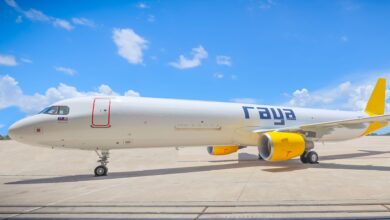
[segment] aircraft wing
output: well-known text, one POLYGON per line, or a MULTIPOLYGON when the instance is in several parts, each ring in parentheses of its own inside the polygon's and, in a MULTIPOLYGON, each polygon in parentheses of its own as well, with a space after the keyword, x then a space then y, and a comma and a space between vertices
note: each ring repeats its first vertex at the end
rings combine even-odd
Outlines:
POLYGON ((260 129, 262 128, 255 129, 251 128, 250 130, 255 133, 259 134, 271 131, 288 132, 292 132, 301 133, 308 137, 316 138, 318 139, 324 136, 337 130, 350 129, 361 130, 365 131, 359 136, 364 136, 388 125, 388 121, 390 121, 390 114, 384 115, 385 108, 386 84, 386 80, 383 78, 379 78, 377 82, 371 95, 366 105, 365 112, 370 116, 359 118, 334 121, 324 122, 309 124, 305 124, 294 127, 281 128, 277 129, 260 129))
POLYGON ((324 122, 309 124, 304 124, 296 127, 292 127, 272 129, 252 129, 252 132, 259 134, 272 131, 283 132, 295 132, 299 133, 312 132, 317 132, 323 130, 327 130, 340 127, 356 127, 365 126, 369 123, 369 127, 366 132, 361 135, 365 135, 375 130, 379 129, 378 128, 386 126, 390 120, 390 114, 386 114, 388 115, 383 115, 366 117, 362 118, 354 119, 340 120, 336 121, 324 122))
POLYGON ((334 126, 353 125, 357 125, 367 123, 371 123, 378 122, 383 123, 389 121, 390 121, 390 114, 388 115, 384 115, 367 117, 355 119, 342 120, 329 122, 325 122, 310 124, 300 126, 301 129, 307 129, 319 127, 330 127, 334 126))

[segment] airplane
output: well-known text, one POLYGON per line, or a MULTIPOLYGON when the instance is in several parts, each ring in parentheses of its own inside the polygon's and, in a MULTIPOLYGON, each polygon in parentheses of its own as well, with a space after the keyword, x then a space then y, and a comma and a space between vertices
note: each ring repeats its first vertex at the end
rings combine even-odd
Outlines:
POLYGON ((267 161, 283 161, 299 157, 302 163, 317 164, 320 157, 314 150, 314 142, 335 141, 341 141, 364 136, 388 125, 390 114, 384 114, 385 106, 386 79, 379 78, 363 112, 286 107, 257 104, 247 104, 151 98, 112 96, 97 96, 72 98, 60 101, 44 109, 38 114, 27 117, 13 124, 9 129, 9 134, 12 139, 27 144, 55 148, 73 148, 85 150, 94 150, 98 156, 100 165, 94 169, 95 176, 105 176, 108 172, 107 166, 110 149, 138 148, 201 146, 207 147, 208 153, 212 155, 225 155, 234 153, 245 147, 258 147, 259 159, 267 161))

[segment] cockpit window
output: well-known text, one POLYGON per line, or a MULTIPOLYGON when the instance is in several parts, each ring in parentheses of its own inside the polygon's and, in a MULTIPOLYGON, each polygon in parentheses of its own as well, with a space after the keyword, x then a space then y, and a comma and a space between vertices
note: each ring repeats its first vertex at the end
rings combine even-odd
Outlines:
POLYGON ((59 109, 58 114, 61 115, 65 115, 69 114, 69 107, 65 106, 59 106, 59 109))
POLYGON ((44 109, 40 112, 40 114, 44 114, 57 115, 65 115, 69 114, 69 107, 67 106, 51 106, 49 107, 48 107, 44 109))

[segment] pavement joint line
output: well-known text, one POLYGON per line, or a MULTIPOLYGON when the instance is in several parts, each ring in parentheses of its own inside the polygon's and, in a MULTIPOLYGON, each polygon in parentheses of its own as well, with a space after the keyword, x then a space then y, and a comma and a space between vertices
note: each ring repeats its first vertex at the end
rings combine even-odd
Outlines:
POLYGON ((83 193, 79 194, 75 196, 70 196, 66 198, 62 199, 52 202, 48 203, 45 205, 43 206, 48 206, 53 205, 69 200, 83 196, 96 192, 104 190, 111 188, 116 187, 120 185, 127 184, 125 183, 119 183, 117 184, 116 184, 101 188, 102 189, 97 189, 93 190, 83 193))
MULTIPOLYGON (((124 211, 118 212, 95 212, 91 211, 79 212, 73 212, 69 211, 65 212, 39 212, 23 213, 19 213, 18 216, 28 214, 34 215, 49 214, 76 214, 80 215, 91 214, 114 214, 118 215, 129 214, 170 214, 174 215, 189 214, 198 214, 198 216, 195 220, 199 218, 202 214, 210 214, 214 215, 219 214, 320 214, 331 213, 335 214, 340 213, 356 213, 354 214, 363 213, 388 213, 388 210, 339 210, 317 211, 286 211, 282 212, 278 211, 236 211, 222 212, 224 211, 218 212, 205 212, 208 207, 206 207, 200 212, 172 212, 150 211, 136 211, 132 212, 128 211, 128 212, 124 211)), ((7 217, 6 219, 16 217, 15 215, 11 217, 7 217)), ((0 213, 3 214, 11 214, 9 213, 0 213)))
POLYGON ((201 212, 194 218, 194 220, 198 220, 202 215, 203 214, 204 214, 208 207, 209 206, 205 206, 201 212))
POLYGON ((241 190, 236 200, 237 201, 239 201, 245 190, 248 184, 250 179, 251 179, 255 172, 256 171, 255 168, 252 168, 252 171, 249 176, 246 180, 244 185, 241 190))
MULTIPOLYGON (((118 207, 124 207, 122 208, 129 207, 179 207, 177 208, 184 207, 203 207, 206 205, 46 205, 48 206, 43 206, 41 207, 57 208, 78 207, 86 207, 84 208, 93 207, 109 207, 113 208, 118 207)), ((308 207, 317 206, 377 206, 385 206, 381 204, 349 204, 333 204, 325 205, 321 204, 307 205, 278 205, 280 204, 272 205, 242 205, 236 204, 238 205, 208 205, 206 206, 213 207, 305 207, 310 206, 308 207)), ((25 206, 21 205, 23 206, 0 206, 1 207, 38 207, 36 206, 25 206)), ((390 208, 385 207, 388 209, 390 208)))
POLYGON ((384 204, 381 205, 384 207, 389 211, 390 211, 390 207, 388 205, 384 204))
MULTIPOLYGON (((50 205, 59 203, 72 199, 92 193, 96 192, 110 188, 115 187, 119 185, 123 184, 125 183, 120 183, 118 184, 113 185, 105 187, 104 187, 101 189, 92 190, 88 192, 84 193, 74 196, 72 196, 62 199, 52 202, 48 203, 45 205, 43 205, 34 209, 35 208, 26 211, 28 212, 23 212, 13 215, 7 217, 3 220, 6 220, 17 217, 18 216, 25 214, 31 214, 35 211, 43 208, 50 207, 50 205)), ((59 213, 53 213, 56 214, 61 214, 59 213)))
MULTIPOLYGON (((11 219, 24 214, 29 214, 33 211, 38 210, 44 207, 45 206, 38 206, 40 207, 35 206, 35 208, 24 210, 23 211, 16 214, 12 213, 4 213, 5 214, 14 214, 3 219, 6 220, 11 219)), ((0 212, 0 214, 4 214, 2 213, 4 212, 0 212)))
POLYGON ((76 204, 72 205, 73 204, 67 205, 57 205, 53 204, 53 205, 49 204, 45 205, 0 205, 0 207, 33 207, 31 208, 38 207, 36 208, 45 207, 61 208, 72 207, 87 207, 85 208, 92 207, 132 207, 179 207, 177 208, 186 207, 205 207, 203 206, 212 207, 298 207, 303 206, 301 207, 324 206, 383 206, 390 211, 390 208, 382 203, 342 203, 340 204, 231 204, 221 205, 215 204, 217 205, 209 204, 190 205, 184 204, 185 205, 175 204, 171 204, 173 205, 168 204, 164 205, 165 204, 158 204, 154 205, 152 204, 144 205, 140 204, 128 205, 111 205, 107 204, 107 205, 103 204, 95 205, 80 205, 76 204))

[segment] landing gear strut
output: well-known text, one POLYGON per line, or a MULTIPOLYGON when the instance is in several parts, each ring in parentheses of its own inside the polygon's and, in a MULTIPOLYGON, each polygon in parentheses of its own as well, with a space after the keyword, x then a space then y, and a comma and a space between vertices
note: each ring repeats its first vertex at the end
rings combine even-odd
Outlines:
POLYGON ((100 154, 99 153, 96 149, 95 151, 98 156, 99 156, 99 160, 96 162, 98 162, 102 165, 97 166, 94 171, 95 176, 106 176, 108 171, 108 168, 105 166, 108 164, 109 152, 108 150, 102 150, 100 154))
POLYGON ((318 162, 319 157, 317 153, 314 151, 305 151, 300 157, 302 163, 304 163, 317 164, 318 162))

